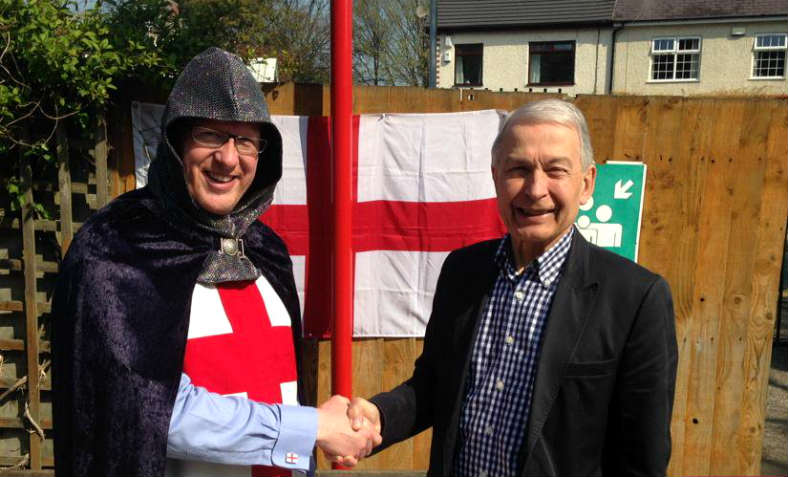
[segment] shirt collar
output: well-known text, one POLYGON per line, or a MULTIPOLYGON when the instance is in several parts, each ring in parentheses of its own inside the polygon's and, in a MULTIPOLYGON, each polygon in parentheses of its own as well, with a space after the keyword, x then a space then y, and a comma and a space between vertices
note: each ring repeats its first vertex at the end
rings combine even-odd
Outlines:
POLYGON ((522 274, 518 274, 513 265, 513 256, 510 233, 506 235, 501 241, 495 255, 494 260, 503 275, 513 281, 518 281, 522 276, 534 274, 544 287, 550 287, 559 276, 561 269, 568 255, 574 233, 574 225, 554 245, 526 266, 522 274))

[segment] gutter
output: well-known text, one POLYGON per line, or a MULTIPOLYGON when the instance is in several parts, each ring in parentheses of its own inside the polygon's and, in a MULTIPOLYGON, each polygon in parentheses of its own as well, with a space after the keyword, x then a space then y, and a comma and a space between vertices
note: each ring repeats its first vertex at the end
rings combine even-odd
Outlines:
POLYGON ((778 16, 748 17, 708 18, 683 19, 661 20, 650 20, 644 21, 630 20, 618 24, 630 27, 670 26, 702 24, 750 23, 775 22, 783 22, 788 20, 788 15, 780 15, 778 16))
POLYGON ((606 94, 608 95, 612 94, 614 75, 615 60, 616 40, 617 32, 623 28, 624 24, 622 23, 614 23, 613 25, 611 39, 611 52, 610 56, 608 80, 606 90, 606 94))

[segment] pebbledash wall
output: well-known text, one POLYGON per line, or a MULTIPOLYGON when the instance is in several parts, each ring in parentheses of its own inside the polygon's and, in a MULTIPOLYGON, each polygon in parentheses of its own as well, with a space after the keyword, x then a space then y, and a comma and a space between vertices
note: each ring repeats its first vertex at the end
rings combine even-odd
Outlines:
POLYGON ((788 21, 757 22, 753 21, 727 21, 723 23, 702 23, 676 22, 669 24, 646 24, 628 23, 616 35, 613 81, 613 94, 662 95, 744 95, 748 94, 769 95, 788 95, 788 81, 785 77, 770 79, 752 78, 753 62, 753 50, 757 34, 769 33, 788 33, 788 21), (701 37, 700 68, 698 80, 650 81, 651 65, 651 43, 656 37, 701 37), (739 31, 737 35, 732 34, 735 29, 739 31))
POLYGON ((575 41, 575 84, 571 86, 531 86, 532 92, 540 92, 559 93, 571 95, 584 94, 605 94, 609 75, 608 69, 612 32, 612 28, 586 28, 580 29, 546 30, 523 30, 499 32, 465 32, 439 36, 438 41, 437 74, 437 86, 441 88, 454 88, 455 63, 454 59, 455 47, 446 47, 446 36, 450 36, 452 45, 482 43, 483 47, 482 86, 474 88, 495 91, 518 91, 529 92, 528 79, 529 41, 575 41))
POLYGON ((579 94, 606 94, 609 90, 614 94, 690 96, 697 95, 788 95, 788 81, 785 77, 770 79, 752 78, 753 49, 757 33, 788 33, 788 22, 780 20, 770 21, 747 19, 727 19, 715 21, 688 21, 637 23, 631 22, 616 26, 615 35, 612 27, 551 30, 521 30, 490 32, 456 32, 439 36, 437 56, 437 86, 441 88, 454 88, 455 48, 457 44, 483 43, 482 85, 472 88, 496 91, 512 91, 561 93, 573 96, 579 94), (700 68, 698 80, 662 81, 651 81, 651 43, 654 38, 688 36, 701 38, 700 68), (528 87, 529 41, 561 41, 576 40, 575 67, 575 84, 570 86, 528 87), (744 30, 744 34, 736 35, 732 34, 734 28, 744 30), (446 36, 451 38, 451 46, 446 46, 446 36), (614 64, 611 78, 610 61, 614 64))

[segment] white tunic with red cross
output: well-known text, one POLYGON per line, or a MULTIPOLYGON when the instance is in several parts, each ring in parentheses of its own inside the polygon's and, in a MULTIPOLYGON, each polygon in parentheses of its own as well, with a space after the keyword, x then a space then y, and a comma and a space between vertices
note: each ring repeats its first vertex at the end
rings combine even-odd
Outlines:
MULTIPOLYGON (((191 312, 183 371, 190 377, 193 384, 218 394, 243 396, 259 402, 297 405, 297 374, 290 316, 281 299, 267 280, 262 276, 255 281, 231 282, 220 283, 216 286, 196 285, 192 297, 191 312)), ((203 475, 290 476, 292 471, 264 466, 241 467, 189 461, 182 461, 179 474, 188 476, 203 475)))

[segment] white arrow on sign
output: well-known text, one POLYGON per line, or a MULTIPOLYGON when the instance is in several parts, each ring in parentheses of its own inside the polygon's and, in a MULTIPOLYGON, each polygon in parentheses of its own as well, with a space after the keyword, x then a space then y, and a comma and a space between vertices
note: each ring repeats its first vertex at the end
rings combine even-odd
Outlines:
POLYGON ((622 185, 622 181, 618 180, 614 187, 614 199, 626 199, 631 198, 632 192, 628 192, 629 190, 634 184, 633 180, 629 180, 622 185))

